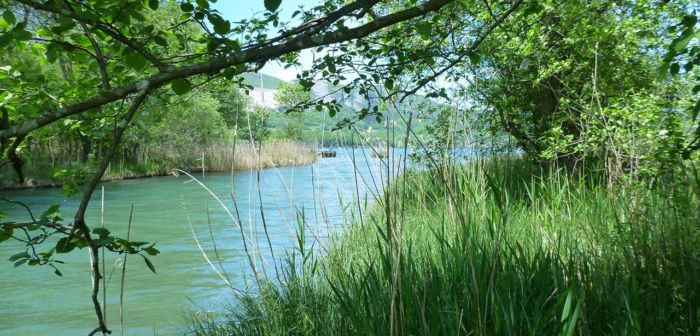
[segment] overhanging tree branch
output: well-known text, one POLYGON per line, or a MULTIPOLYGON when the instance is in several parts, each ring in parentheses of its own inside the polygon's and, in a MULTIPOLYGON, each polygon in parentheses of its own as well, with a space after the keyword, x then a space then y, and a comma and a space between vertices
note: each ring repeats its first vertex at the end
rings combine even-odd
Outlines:
MULTIPOLYGON (((102 77, 102 85, 104 90, 110 89, 109 76, 107 70, 107 62, 105 58, 99 45, 85 23, 79 22, 80 25, 85 35, 90 42, 95 52, 95 58, 97 61, 102 77)), ((75 13, 75 12, 68 2, 64 0, 64 4, 68 7, 68 9, 75 13)))
POLYGON ((380 0, 358 0, 344 6, 332 13, 324 17, 308 21, 293 29, 289 30, 274 38, 257 44, 251 45, 251 47, 257 47, 272 44, 287 38, 302 34, 309 34, 310 31, 317 32, 343 17, 359 9, 369 8, 380 2, 380 0))
POLYGON ((31 0, 16 0, 19 2, 39 10, 56 14, 73 19, 82 24, 87 24, 96 28, 110 36, 116 40, 134 49, 161 71, 167 70, 167 65, 164 63, 143 46, 126 36, 113 26, 94 19, 87 18, 67 9, 54 7, 31 0))
MULTIPOLYGON (((16 137, 27 134, 34 130, 66 117, 119 100, 140 90, 152 90, 163 86, 174 80, 209 73, 214 73, 226 68, 253 62, 260 62, 272 59, 294 52, 323 45, 335 44, 365 37, 386 27, 434 12, 439 10, 455 0, 431 0, 425 3, 391 14, 376 19, 370 22, 352 29, 338 30, 316 35, 300 36, 283 43, 244 50, 238 53, 191 65, 179 67, 166 72, 162 72, 143 79, 116 87, 78 103, 48 112, 37 118, 25 122, 12 128, 0 131, 0 138, 16 137)), ((27 3, 43 6, 30 0, 17 0, 27 3)), ((68 11, 60 10, 61 14, 71 15, 68 11)))
POLYGON ((401 103, 409 96, 414 94, 422 88, 428 83, 433 81, 446 72, 463 61, 470 54, 475 52, 483 41, 498 27, 519 7, 523 0, 518 0, 506 11, 502 14, 479 35, 478 38, 454 60, 449 62, 446 66, 434 73, 430 76, 418 82, 417 86, 410 90, 401 92, 397 90, 396 94, 400 93, 404 94, 400 100, 401 103))
POLYGON ((143 104, 150 92, 148 89, 143 89, 134 100, 129 109, 122 120, 118 122, 112 142, 106 154, 101 160, 98 169, 94 174, 92 178, 86 186, 82 196, 78 211, 76 213, 73 226, 71 232, 67 241, 70 241, 71 237, 76 229, 81 231, 86 242, 90 249, 91 258, 92 280, 93 289, 92 294, 92 299, 95 312, 98 318, 98 327, 91 333, 93 334, 99 331, 105 333, 111 332, 107 328, 98 295, 100 285, 100 281, 102 277, 99 266, 99 246, 92 241, 89 228, 85 222, 85 214, 90 200, 95 189, 101 180, 118 147, 124 132, 141 105, 143 104))

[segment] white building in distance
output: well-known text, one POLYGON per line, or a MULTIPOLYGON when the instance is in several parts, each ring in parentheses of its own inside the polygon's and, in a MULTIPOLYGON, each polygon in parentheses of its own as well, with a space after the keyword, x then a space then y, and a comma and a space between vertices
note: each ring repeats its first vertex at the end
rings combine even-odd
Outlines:
POLYGON ((249 95, 252 99, 254 103, 260 106, 263 106, 267 108, 275 109, 279 106, 275 99, 275 95, 277 91, 276 89, 269 89, 257 87, 250 91, 249 95))

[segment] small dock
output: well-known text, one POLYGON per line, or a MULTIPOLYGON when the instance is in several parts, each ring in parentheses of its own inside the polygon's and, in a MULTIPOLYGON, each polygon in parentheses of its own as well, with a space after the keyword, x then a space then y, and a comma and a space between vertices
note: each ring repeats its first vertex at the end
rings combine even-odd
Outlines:
POLYGON ((330 150, 322 149, 317 152, 318 156, 324 158, 336 157, 336 151, 334 150, 330 150))

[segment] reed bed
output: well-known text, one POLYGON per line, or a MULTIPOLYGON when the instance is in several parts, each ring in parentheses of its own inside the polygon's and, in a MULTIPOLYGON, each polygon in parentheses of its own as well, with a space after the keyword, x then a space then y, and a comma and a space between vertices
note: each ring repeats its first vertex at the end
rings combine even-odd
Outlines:
MULTIPOLYGON (((180 169, 194 171, 223 172, 275 167, 304 165, 314 163, 317 158, 315 147, 309 144, 290 140, 272 140, 259 144, 246 141, 187 145, 186 147, 163 144, 157 146, 129 148, 119 152, 123 154, 112 162, 103 177, 103 181, 168 175, 175 169, 180 169)), ((27 161, 23 170, 27 179, 24 185, 17 185, 14 172, 9 164, 0 167, 0 188, 43 187, 59 186, 67 182, 82 182, 94 171, 96 164, 93 160, 83 163, 73 160, 61 161, 61 156, 38 153, 32 159, 27 161)))
POLYGON ((203 151, 205 159, 205 166, 208 170, 213 171, 247 170, 261 168, 304 165, 313 163, 317 160, 318 156, 314 147, 309 145, 298 142, 285 140, 273 140, 268 142, 264 142, 261 146, 249 143, 227 144, 218 144, 209 146, 203 151))
MULTIPOLYGON (((410 173, 395 181, 373 211, 347 228, 325 254, 309 250, 302 238, 288 259, 281 282, 269 281, 256 290, 236 297, 235 303, 223 314, 195 314, 189 329, 191 335, 607 335, 639 334, 656 335, 697 335, 700 331, 700 175, 696 167, 689 167, 670 184, 657 179, 652 185, 636 181, 609 185, 601 178, 535 169, 516 159, 491 161, 410 173)), ((298 237, 304 237, 302 224, 298 237)))
MULTIPOLYGON (((222 142, 203 145, 193 145, 186 148, 166 145, 150 150, 147 157, 143 157, 139 160, 141 167, 145 166, 147 170, 165 173, 169 172, 176 168, 187 170, 203 170, 213 172, 222 172, 297 165, 311 164, 318 158, 314 146, 291 140, 271 140, 261 144, 246 141, 232 142, 222 142)), ((140 167, 126 164, 126 170, 140 167)), ((116 170, 122 171, 123 167, 116 170)))

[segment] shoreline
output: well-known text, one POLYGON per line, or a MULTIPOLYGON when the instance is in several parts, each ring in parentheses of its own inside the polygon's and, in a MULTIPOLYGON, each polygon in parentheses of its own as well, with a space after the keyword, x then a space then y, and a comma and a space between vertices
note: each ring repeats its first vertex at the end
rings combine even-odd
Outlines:
MULTIPOLYGON (((24 190, 31 189, 42 189, 63 187, 68 181, 48 180, 34 180, 31 178, 27 178, 27 182, 20 184, 15 182, 8 184, 0 184, 0 191, 24 190)), ((102 183, 129 180, 142 179, 158 177, 174 176, 172 169, 166 172, 150 172, 138 174, 133 173, 121 175, 103 177, 99 182, 102 183)), ((218 173, 239 172, 258 169, 264 169, 288 167, 295 167, 307 165, 315 163, 317 161, 315 160, 311 162, 293 163, 284 165, 270 166, 266 166, 259 168, 239 169, 229 170, 207 169, 203 171, 206 173, 218 173)), ((188 169, 180 169, 189 173, 197 173, 202 171, 201 168, 192 168, 188 169)))

